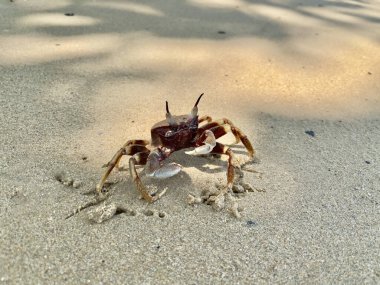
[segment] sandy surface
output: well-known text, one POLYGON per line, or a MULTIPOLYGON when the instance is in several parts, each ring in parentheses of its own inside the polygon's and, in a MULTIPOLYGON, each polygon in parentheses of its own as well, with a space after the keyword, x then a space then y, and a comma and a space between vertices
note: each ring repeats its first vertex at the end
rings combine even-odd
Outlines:
MULTIPOLYGON (((380 5, 379 1, 291 1, 198 0, 178 1, 81 1, 15 0, 0 2, 0 186, 0 284, 226 284, 380 284, 380 275, 380 5), (101 167, 128 138, 149 138, 151 125, 165 118, 165 100, 169 100, 173 114, 188 113, 198 95, 204 91, 205 95, 200 104, 200 115, 229 118, 249 136, 257 150, 257 158, 251 166, 262 174, 244 172, 244 180, 265 191, 236 195, 243 210, 241 219, 234 218, 227 210, 217 211, 205 204, 187 205, 188 194, 201 195, 202 191, 213 191, 225 183, 226 160, 192 157, 181 152, 175 153, 170 159, 183 165, 182 173, 165 181, 143 180, 151 187, 168 188, 164 197, 152 205, 140 200, 127 172, 115 171, 110 178, 112 194, 101 207, 123 206, 125 211, 98 225, 88 220, 93 207, 65 221, 65 215, 93 198, 83 194, 94 188, 103 171, 101 167), (59 175, 72 180, 76 185, 66 186, 55 178, 59 175)), ((244 147, 238 146, 233 149, 240 155, 245 155, 244 147)), ((233 137, 227 136, 224 142, 233 142, 233 137)))

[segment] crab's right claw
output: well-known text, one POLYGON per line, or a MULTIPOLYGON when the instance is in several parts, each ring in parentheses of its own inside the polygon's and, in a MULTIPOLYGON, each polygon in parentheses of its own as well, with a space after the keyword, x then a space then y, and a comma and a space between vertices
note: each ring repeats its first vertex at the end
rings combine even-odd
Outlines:
POLYGON ((194 149, 195 150, 185 152, 186 154, 193 155, 202 155, 210 153, 216 145, 216 140, 214 134, 210 130, 206 130, 204 134, 206 137, 207 138, 203 141, 204 145, 202 145, 194 149))

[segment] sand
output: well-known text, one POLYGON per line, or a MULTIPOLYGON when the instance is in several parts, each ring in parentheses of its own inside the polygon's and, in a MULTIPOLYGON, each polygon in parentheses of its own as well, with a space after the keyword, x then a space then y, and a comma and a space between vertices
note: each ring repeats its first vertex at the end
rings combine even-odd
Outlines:
MULTIPOLYGON (((223 1, 81 1, 13 0, 0 3, 0 145, 0 284, 372 284, 380 284, 380 48, 379 39, 380 3, 376 1, 223 1), (184 152, 175 152, 169 160, 182 164, 184 170, 177 176, 161 181, 142 178, 150 188, 167 189, 165 195, 152 205, 140 199, 127 171, 114 171, 110 177, 109 198, 104 202, 65 220, 72 211, 93 198, 91 192, 104 171, 102 167, 127 139, 149 139, 151 126, 165 117, 165 100, 169 101, 172 114, 187 114, 202 91, 205 95, 199 105, 200 115, 230 119, 248 135, 258 154, 251 167, 261 173, 244 172, 244 181, 262 190, 233 195, 242 211, 239 219, 226 209, 218 211, 205 204, 188 205, 189 194, 198 197, 204 192, 216 191, 226 183, 226 159, 187 156, 184 152), (107 215, 102 223, 97 223, 102 208, 107 215)), ((232 147, 238 156, 245 157, 245 149, 240 145, 232 147)), ((234 138, 228 134, 222 141, 231 144, 234 138)))

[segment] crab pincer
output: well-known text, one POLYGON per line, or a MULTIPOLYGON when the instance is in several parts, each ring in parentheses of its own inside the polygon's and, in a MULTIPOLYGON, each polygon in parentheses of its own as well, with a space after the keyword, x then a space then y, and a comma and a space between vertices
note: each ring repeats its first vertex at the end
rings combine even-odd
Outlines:
POLYGON ((166 158, 171 154, 171 150, 164 148, 157 148, 150 153, 147 159, 147 162, 145 166, 145 172, 147 176, 155 178, 163 179, 171 177, 177 174, 182 170, 182 166, 176 163, 169 163, 165 164, 164 162, 166 158))
POLYGON ((181 171, 182 167, 180 164, 174 163, 169 163, 167 164, 161 166, 161 167, 150 173, 146 173, 148 177, 149 176, 155 178, 163 179, 171 177, 177 174, 181 171))
POLYGON ((186 154, 191 155, 202 155, 206 154, 211 153, 213 149, 216 145, 216 140, 214 135, 210 130, 206 130, 204 134, 205 138, 205 139, 202 143, 204 144, 190 151, 185 152, 186 154))

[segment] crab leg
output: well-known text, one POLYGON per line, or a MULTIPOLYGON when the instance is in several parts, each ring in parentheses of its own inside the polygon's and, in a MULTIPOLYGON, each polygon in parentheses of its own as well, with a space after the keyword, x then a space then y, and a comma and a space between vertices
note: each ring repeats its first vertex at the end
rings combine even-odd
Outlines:
POLYGON ((235 143, 239 143, 241 141, 246 148, 248 152, 248 156, 253 159, 255 152, 255 151, 251 143, 245 134, 228 119, 225 118, 218 120, 209 123, 198 129, 201 133, 206 130, 211 130, 215 135, 216 139, 224 135, 228 132, 230 131, 234 134, 236 141, 235 143))
POLYGON ((223 154, 228 155, 227 177, 227 187, 223 188, 216 196, 210 196, 209 198, 213 203, 213 205, 214 209, 219 210, 223 208, 225 204, 226 195, 230 192, 232 191, 233 184, 235 175, 233 163, 234 154, 230 148, 220 143, 217 143, 215 147, 212 152, 212 153, 219 154, 223 154))
POLYGON ((141 152, 134 155, 130 158, 129 163, 130 174, 132 178, 135 183, 137 189, 145 200, 151 203, 159 199, 166 191, 167 190, 164 190, 157 194, 151 195, 147 190, 143 184, 138 174, 136 169, 136 165, 144 165, 148 162, 149 153, 145 152, 141 152))
POLYGON ((205 121, 207 121, 209 124, 212 120, 212 119, 211 117, 206 115, 207 116, 203 116, 198 119, 198 122, 199 124, 205 121))
POLYGON ((81 206, 65 218, 67 219, 87 208, 98 204, 106 199, 107 195, 102 195, 102 190, 106 180, 113 169, 119 162, 123 155, 134 155, 136 163, 141 164, 145 164, 147 158, 149 154, 149 150, 145 146, 150 142, 143 140, 131 140, 126 142, 122 148, 115 154, 109 163, 107 163, 107 168, 100 181, 96 187, 96 191, 98 195, 92 200, 85 204, 81 206), (142 152, 138 152, 139 150, 143 150, 142 152), (138 143, 140 144, 133 144, 138 143))
POLYGON ((223 194, 232 189, 234 178, 235 173, 234 170, 233 161, 234 155, 231 149, 228 147, 222 144, 217 142, 216 145, 212 151, 212 153, 217 154, 223 154, 228 155, 227 177, 227 189, 222 193, 220 194, 223 194))
POLYGON ((251 143, 246 135, 238 128, 234 126, 231 126, 231 130, 234 135, 239 138, 239 139, 243 144, 246 148, 248 152, 248 156, 252 159, 254 157, 255 151, 251 143))
POLYGON ((112 158, 107 164, 106 166, 107 168, 100 181, 96 186, 96 190, 98 194, 102 192, 103 187, 107 179, 114 167, 118 165, 123 155, 133 155, 140 152, 145 152, 149 153, 149 150, 147 149, 145 145, 139 144, 132 144, 135 142, 139 142, 144 143, 147 141, 139 140, 132 140, 125 143, 123 147, 119 149, 112 158))
MULTIPOLYGON (((133 146, 137 145, 138 146, 145 146, 149 144, 151 142, 147 140, 128 140, 121 148, 119 151, 122 149, 126 149, 126 155, 132 155, 137 152, 140 152, 137 150, 133 150, 133 146)), ((114 167, 119 167, 119 163, 122 156, 120 156, 119 159, 114 167)), ((104 167, 108 167, 110 163, 111 163, 113 159, 103 166, 104 167)), ((146 151, 149 151, 147 148, 146 151)))
POLYGON ((221 125, 229 125, 231 127, 231 131, 235 137, 236 141, 235 143, 237 144, 238 143, 241 141, 241 137, 238 132, 239 129, 236 127, 235 126, 230 120, 226 118, 223 118, 218 120, 215 122, 221 125))

